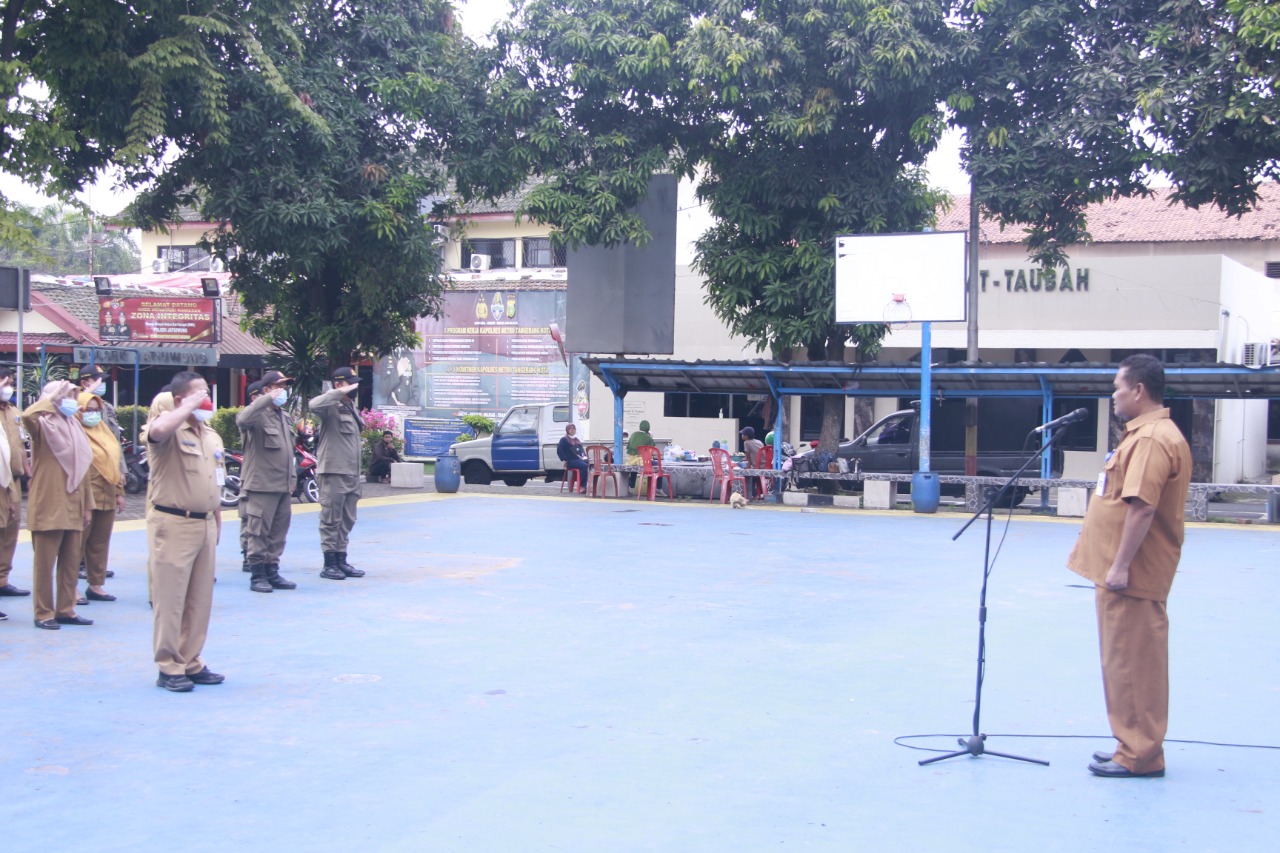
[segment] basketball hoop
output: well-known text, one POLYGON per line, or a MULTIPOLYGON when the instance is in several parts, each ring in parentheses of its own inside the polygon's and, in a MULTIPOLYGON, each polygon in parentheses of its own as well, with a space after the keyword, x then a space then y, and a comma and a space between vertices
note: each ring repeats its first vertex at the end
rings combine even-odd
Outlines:
POLYGON ((890 331, 896 331, 904 328, 912 321, 912 312, 905 294, 895 293, 883 309, 883 320, 890 331))

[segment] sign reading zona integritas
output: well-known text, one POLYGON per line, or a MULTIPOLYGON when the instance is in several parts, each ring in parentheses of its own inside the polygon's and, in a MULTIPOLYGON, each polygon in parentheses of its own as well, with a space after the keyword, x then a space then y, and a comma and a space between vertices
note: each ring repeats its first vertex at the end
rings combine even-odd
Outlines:
POLYGON ((99 336, 101 340, 115 342, 136 341, 198 343, 214 343, 218 342, 217 301, 212 298, 190 297, 105 297, 100 297, 99 336))

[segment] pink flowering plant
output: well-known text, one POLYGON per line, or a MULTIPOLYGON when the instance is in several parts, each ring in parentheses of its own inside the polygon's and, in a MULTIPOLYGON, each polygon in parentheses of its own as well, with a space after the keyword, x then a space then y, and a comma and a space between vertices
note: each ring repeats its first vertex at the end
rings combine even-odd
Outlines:
POLYGON ((397 451, 403 451, 404 443, 398 434, 399 423, 396 417, 378 410, 370 409, 364 409, 360 413, 365 425, 362 435, 362 463, 366 469, 372 457, 372 449, 375 443, 381 442, 384 431, 389 430, 397 435, 393 439, 393 445, 397 451))

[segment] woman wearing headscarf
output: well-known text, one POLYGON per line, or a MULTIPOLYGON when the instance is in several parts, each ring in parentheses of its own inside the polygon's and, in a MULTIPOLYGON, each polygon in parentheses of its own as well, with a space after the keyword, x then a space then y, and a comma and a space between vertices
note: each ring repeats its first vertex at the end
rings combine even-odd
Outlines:
POLYGON ((88 583, 87 598, 92 601, 115 601, 115 596, 106 593, 103 587, 107 574, 110 540, 117 512, 125 510, 124 478, 121 472, 121 446, 105 420, 102 401, 95 393, 83 392, 78 397, 79 417, 92 450, 92 463, 88 473, 89 487, 93 507, 91 520, 84 530, 83 552, 88 583))
POLYGON ((30 437, 32 473, 28 494, 27 521, 33 548, 34 604, 35 626, 53 631, 64 625, 91 625, 93 621, 75 614, 76 590, 84 529, 91 520, 91 503, 88 474, 94 455, 82 427, 76 418, 79 411, 76 386, 64 380, 47 383, 39 400, 22 414, 22 423, 30 437), (57 579, 55 596, 52 589, 55 566, 57 579))
MULTIPOLYGON (((637 430, 631 434, 626 445, 626 464, 630 466, 638 466, 643 464, 639 454, 638 448, 644 446, 656 446, 650 432, 650 422, 642 419, 637 430)), ((638 474, 632 473, 629 478, 629 487, 635 489, 638 474)))

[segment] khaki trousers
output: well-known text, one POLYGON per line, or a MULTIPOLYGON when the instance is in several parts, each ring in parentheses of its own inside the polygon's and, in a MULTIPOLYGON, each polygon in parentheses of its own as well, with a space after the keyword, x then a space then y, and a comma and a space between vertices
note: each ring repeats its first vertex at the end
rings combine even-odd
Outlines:
POLYGON ((319 526, 322 551, 345 553, 348 549, 348 536, 357 519, 357 505, 362 493, 359 475, 333 474, 320 474, 318 478, 321 509, 319 526))
POLYGON ((83 557, 86 567, 87 582, 91 586, 100 586, 105 583, 108 565, 110 541, 116 514, 115 508, 108 510, 92 510, 90 524, 85 528, 83 542, 83 557))
POLYGON ((31 531, 33 551, 33 596, 34 616, 36 620, 45 621, 58 617, 75 617, 79 563, 82 553, 82 530, 31 531), (53 587, 55 564, 57 577, 56 590, 56 614, 53 587))
POLYGON ((20 528, 19 519, 4 527, 0 527, 0 587, 8 584, 20 528))
POLYGON ((242 528, 246 538, 246 558, 250 564, 279 563, 282 555, 291 521, 291 495, 286 492, 255 492, 244 491, 239 506, 242 528))
POLYGON ((1096 596, 1104 690, 1109 720, 1117 745, 1114 761, 1135 773, 1146 773, 1164 769, 1163 742, 1168 726, 1168 623, 1166 603, 1131 597, 1097 586, 1096 596))
POLYGON ((148 517, 147 525, 153 600, 153 636, 154 658, 161 673, 168 675, 195 674, 205 667, 200 656, 206 639, 210 616, 215 569, 217 528, 215 519, 189 519, 157 512, 148 517))

